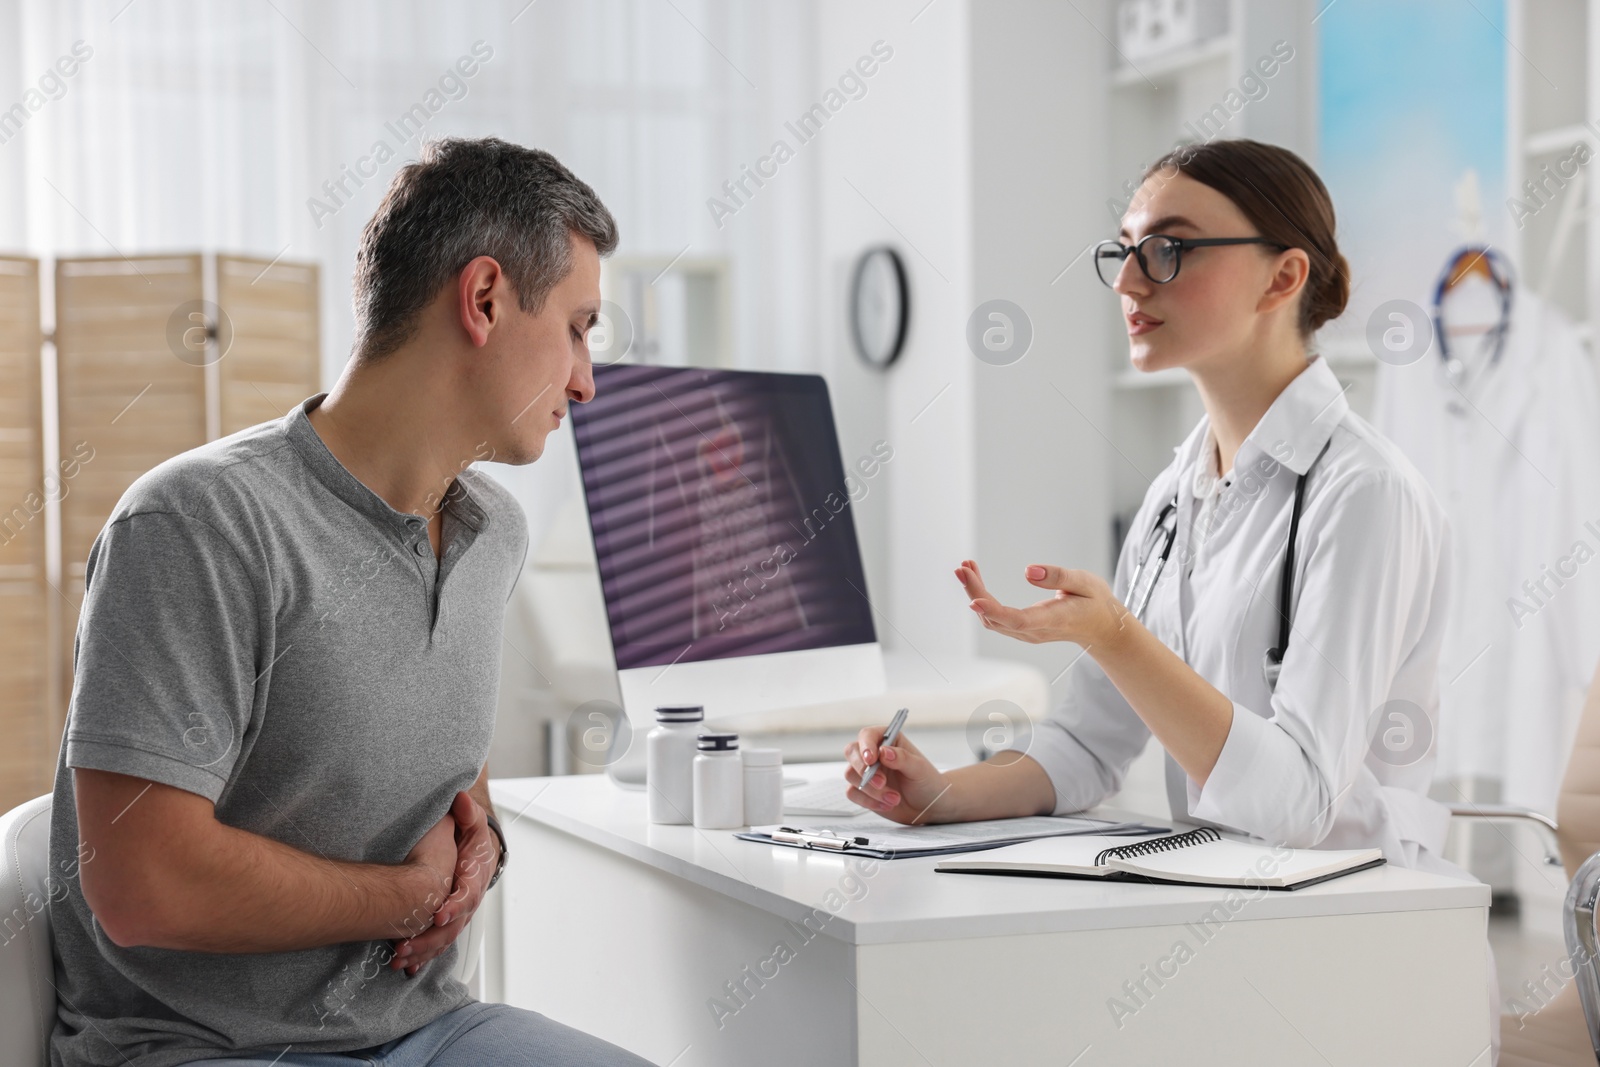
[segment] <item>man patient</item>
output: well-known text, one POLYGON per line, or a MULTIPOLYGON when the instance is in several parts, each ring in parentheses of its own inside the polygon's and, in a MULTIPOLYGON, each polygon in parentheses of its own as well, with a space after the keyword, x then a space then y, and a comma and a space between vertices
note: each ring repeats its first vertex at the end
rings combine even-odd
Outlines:
POLYGON ((73 694, 54 786, 50 864, 62 871, 84 856, 69 892, 51 902, 59 1015, 50 1042, 51 1064, 153 1067, 190 1063, 309 1065, 644 1064, 645 1060, 527 1010, 477 1002, 455 977, 459 937, 505 862, 503 836, 491 813, 486 762, 494 723, 504 608, 528 551, 525 518, 510 494, 470 464, 534 462, 571 404, 594 395, 586 339, 599 311, 599 260, 617 246, 616 223, 592 190, 548 154, 491 139, 429 143, 419 161, 401 169, 363 233, 354 271, 354 353, 331 393, 312 396, 280 418, 174 457, 139 478, 123 496, 91 549, 76 644, 73 694))

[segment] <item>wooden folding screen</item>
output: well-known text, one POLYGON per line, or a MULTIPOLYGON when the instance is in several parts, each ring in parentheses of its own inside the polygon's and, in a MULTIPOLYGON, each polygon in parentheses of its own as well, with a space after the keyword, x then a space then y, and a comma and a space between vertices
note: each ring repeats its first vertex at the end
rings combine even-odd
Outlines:
POLYGON ((88 552, 121 496, 136 478, 167 458, 220 436, 281 416, 320 387, 319 272, 314 265, 238 256, 177 255, 156 257, 72 259, 57 263, 57 373, 61 456, 66 459, 78 451, 93 451, 62 505, 62 637, 63 705, 71 690, 72 652, 88 552))
POLYGON ((320 376, 319 269, 314 265, 219 254, 216 261, 216 301, 231 323, 231 345, 217 364, 220 380, 220 432, 224 436, 264 421, 277 418, 316 391, 320 376))
POLYGON ((56 341, 60 454, 64 457, 80 452, 93 455, 74 481, 73 490, 61 501, 63 695, 71 694, 73 641, 83 597, 85 565, 92 545, 120 497, 135 479, 163 460, 206 441, 206 399, 204 357, 179 358, 185 330, 193 328, 184 311, 203 300, 202 259, 198 254, 155 257, 62 259, 56 265, 56 341))
POLYGON ((43 441, 40 378, 39 266, 36 260, 0 256, 0 732, 0 811, 48 791, 59 738, 59 719, 47 701, 48 645, 46 566, 46 494, 61 491, 55 479, 46 485, 42 457, 43 441))

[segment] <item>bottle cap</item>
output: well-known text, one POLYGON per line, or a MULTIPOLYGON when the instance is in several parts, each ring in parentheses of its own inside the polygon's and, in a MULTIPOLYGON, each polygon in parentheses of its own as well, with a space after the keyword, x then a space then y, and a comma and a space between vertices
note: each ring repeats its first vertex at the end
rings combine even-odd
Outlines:
POLYGON ((721 751, 736 751, 739 746, 737 733, 727 732, 707 732, 698 734, 697 745, 697 750, 714 752, 721 751))
POLYGON ((781 750, 776 748, 744 748, 742 752, 742 758, 745 766, 770 766, 777 767, 782 765, 781 750))
POLYGON ((702 721, 704 717, 703 705, 673 705, 671 706, 659 706, 654 710, 657 722, 693 722, 702 721))

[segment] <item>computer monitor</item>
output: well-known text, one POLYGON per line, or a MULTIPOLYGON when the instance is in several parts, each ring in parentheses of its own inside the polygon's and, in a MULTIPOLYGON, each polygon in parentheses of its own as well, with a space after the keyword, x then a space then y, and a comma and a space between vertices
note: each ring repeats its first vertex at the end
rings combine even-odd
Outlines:
POLYGON ((852 515, 852 488, 863 483, 845 477, 826 383, 821 376, 614 364, 595 368, 596 398, 571 407, 577 454, 623 702, 635 734, 652 726, 657 705, 703 704, 708 719, 727 719, 767 709, 820 703, 884 691, 884 670, 852 515))

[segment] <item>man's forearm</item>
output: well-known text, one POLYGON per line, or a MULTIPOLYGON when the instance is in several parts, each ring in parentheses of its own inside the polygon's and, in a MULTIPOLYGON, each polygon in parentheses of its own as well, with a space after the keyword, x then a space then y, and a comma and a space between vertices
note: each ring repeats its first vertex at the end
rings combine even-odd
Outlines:
POLYGON ((151 894, 162 898, 145 900, 136 941, 147 946, 209 952, 264 952, 289 951, 343 942, 404 938, 424 930, 450 888, 423 865, 388 865, 334 861, 301 851, 276 840, 217 823, 214 839, 199 848, 177 848, 167 853, 175 859, 151 894))
POLYGON ((478 778, 467 791, 472 798, 482 807, 485 812, 492 815, 495 811, 492 805, 488 783, 487 764, 485 763, 478 778))
MULTIPOLYGON (((488 784, 487 763, 485 763, 478 779, 466 792, 477 802, 487 815, 494 816, 495 812, 490 795, 488 784)), ((497 840, 491 846, 491 851, 481 856, 481 860, 492 868, 499 863, 499 844, 497 840)), ((469 857, 475 859, 480 857, 469 857)))

